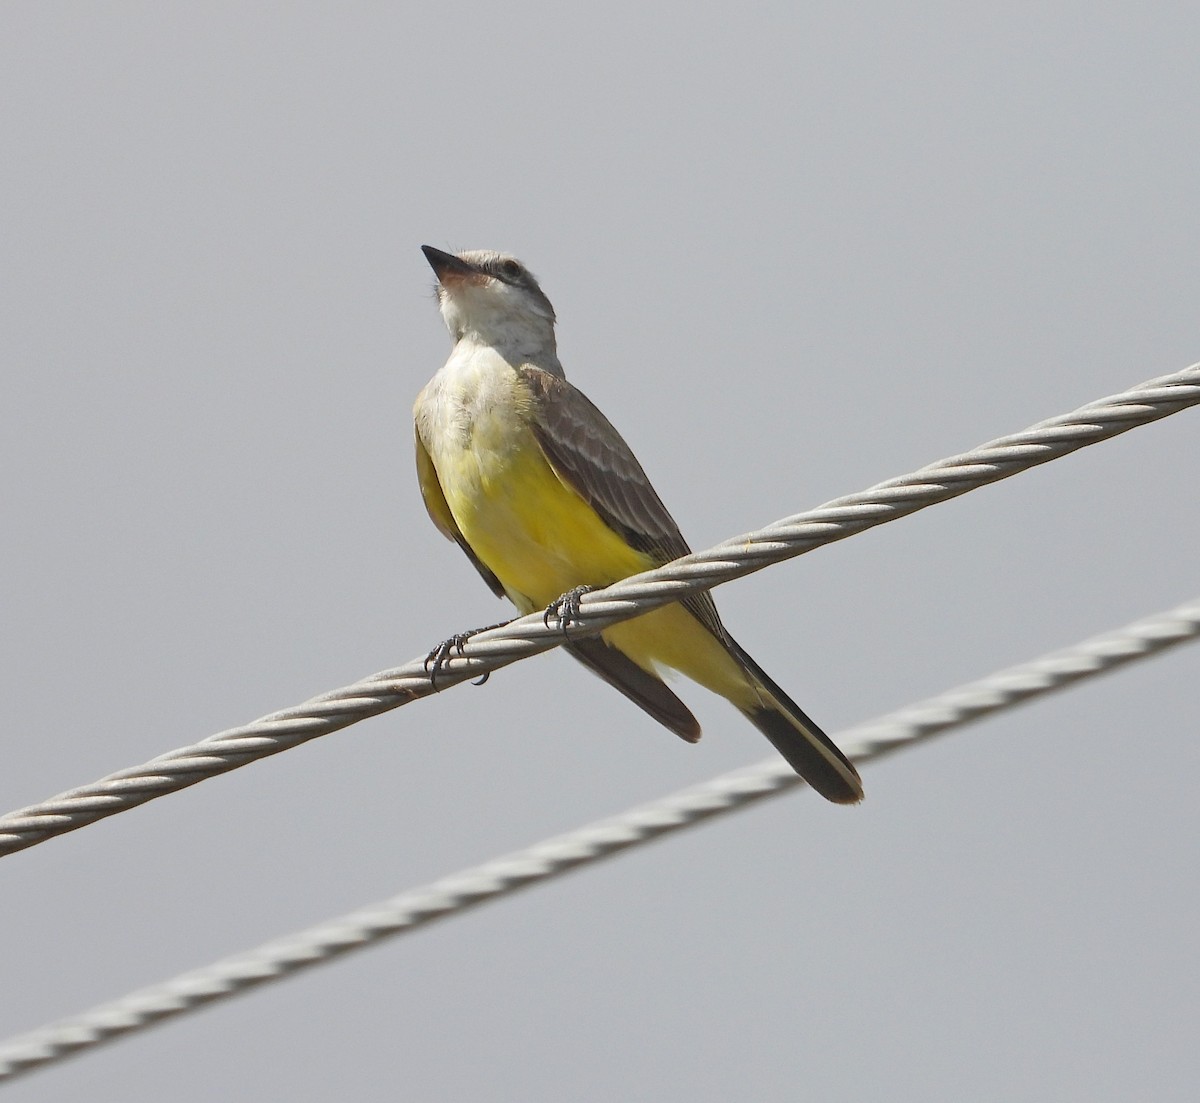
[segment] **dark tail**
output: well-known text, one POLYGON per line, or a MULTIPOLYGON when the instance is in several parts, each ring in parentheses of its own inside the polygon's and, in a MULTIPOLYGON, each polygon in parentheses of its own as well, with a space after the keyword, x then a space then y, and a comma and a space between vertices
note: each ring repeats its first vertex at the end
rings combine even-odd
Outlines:
POLYGON ((860 778, 855 768, 832 741, 780 688, 735 641, 727 637, 731 652, 737 657, 754 683, 761 702, 740 710, 765 735, 794 770, 815 790, 828 800, 843 804, 858 803, 864 795, 860 778))

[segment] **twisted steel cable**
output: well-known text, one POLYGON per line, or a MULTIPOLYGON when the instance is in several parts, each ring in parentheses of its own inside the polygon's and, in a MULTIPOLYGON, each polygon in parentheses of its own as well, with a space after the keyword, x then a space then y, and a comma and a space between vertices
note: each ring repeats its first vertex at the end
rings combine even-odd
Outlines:
MULTIPOLYGON (((701 589, 706 589, 989 484, 1200 403, 1200 364, 1154 379, 1013 434, 789 518, 586 595, 572 633, 587 635, 701 589)), ((423 697, 438 689, 478 676, 560 644, 565 637, 560 627, 547 624, 541 614, 532 614, 471 637, 433 684, 422 658, 214 736, 0 817, 0 856, 17 851, 423 697)))
MULTIPOLYGON (((0 1043, 0 1082, 90 1048, 393 937, 645 843, 804 785, 785 763, 776 758, 713 779, 613 817, 583 827, 385 900, 101 1005, 79 1015, 0 1043)), ((1090 677, 1200 637, 1200 604, 1198 600, 989 676, 839 733, 835 740, 860 764, 1090 677)))

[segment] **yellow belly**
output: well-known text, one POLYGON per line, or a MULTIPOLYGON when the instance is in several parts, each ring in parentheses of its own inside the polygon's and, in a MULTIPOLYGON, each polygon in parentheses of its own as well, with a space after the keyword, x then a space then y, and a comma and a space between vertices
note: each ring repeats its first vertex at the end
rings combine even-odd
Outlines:
MULTIPOLYGON (((495 574, 516 606, 524 613, 542 609, 568 590, 581 585, 601 587, 657 565, 655 560, 633 548, 607 525, 583 498, 557 477, 528 428, 514 432, 511 423, 490 439, 486 426, 477 426, 470 447, 440 453, 435 461, 441 486, 456 524, 479 559, 495 574)), ((605 630, 603 638, 645 669, 673 668, 736 703, 747 703, 753 692, 744 672, 719 641, 680 605, 671 605, 605 630)))
POLYGON ((524 429, 500 442, 489 442, 486 434, 476 433, 470 447, 439 457, 438 475, 454 520, 479 559, 495 573, 511 597, 525 612, 544 607, 568 589, 579 585, 602 586, 655 565, 651 559, 626 544, 573 489, 564 484, 550 467, 531 432, 524 429))

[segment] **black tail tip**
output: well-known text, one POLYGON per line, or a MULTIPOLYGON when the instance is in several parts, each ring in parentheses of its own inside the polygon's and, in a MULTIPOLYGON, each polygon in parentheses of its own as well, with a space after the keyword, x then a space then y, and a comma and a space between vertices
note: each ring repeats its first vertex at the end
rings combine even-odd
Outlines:
POLYGON ((789 756, 784 756, 798 775, 815 791, 830 802, 841 805, 857 805, 863 801, 865 795, 859 774, 847 760, 840 770, 826 762, 806 754, 800 762, 789 756))
POLYGON ((834 803, 842 805, 857 805, 863 801, 865 793, 861 784, 853 785, 846 783, 833 791, 825 791, 818 789, 822 796, 834 803))
POLYGON ((853 765, 839 755, 837 765, 808 746, 799 746, 772 740, 792 769, 815 791, 830 802, 841 805, 855 805, 861 803, 865 795, 861 780, 853 765))
POLYGON ((836 804, 849 805, 857 804, 864 799, 863 785, 856 769, 830 739, 797 708, 793 705, 790 713, 780 708, 765 706, 744 711, 746 715, 770 741, 797 774, 822 797, 836 804))

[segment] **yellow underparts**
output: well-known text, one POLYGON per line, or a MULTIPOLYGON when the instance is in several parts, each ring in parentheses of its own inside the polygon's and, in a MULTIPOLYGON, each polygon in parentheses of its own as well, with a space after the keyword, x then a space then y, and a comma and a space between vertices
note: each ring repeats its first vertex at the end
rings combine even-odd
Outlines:
MULTIPOLYGON (((542 609, 577 585, 601 587, 657 565, 650 557, 628 545, 551 467, 528 429, 513 440, 509 433, 503 448, 488 448, 485 435, 475 434, 472 447, 437 456, 438 479, 457 526, 479 559, 498 577, 511 599, 524 614, 542 609)), ((711 633, 680 605, 674 604, 616 625, 601 635, 645 670, 671 668, 745 708, 758 702, 757 694, 741 667, 711 633)))

